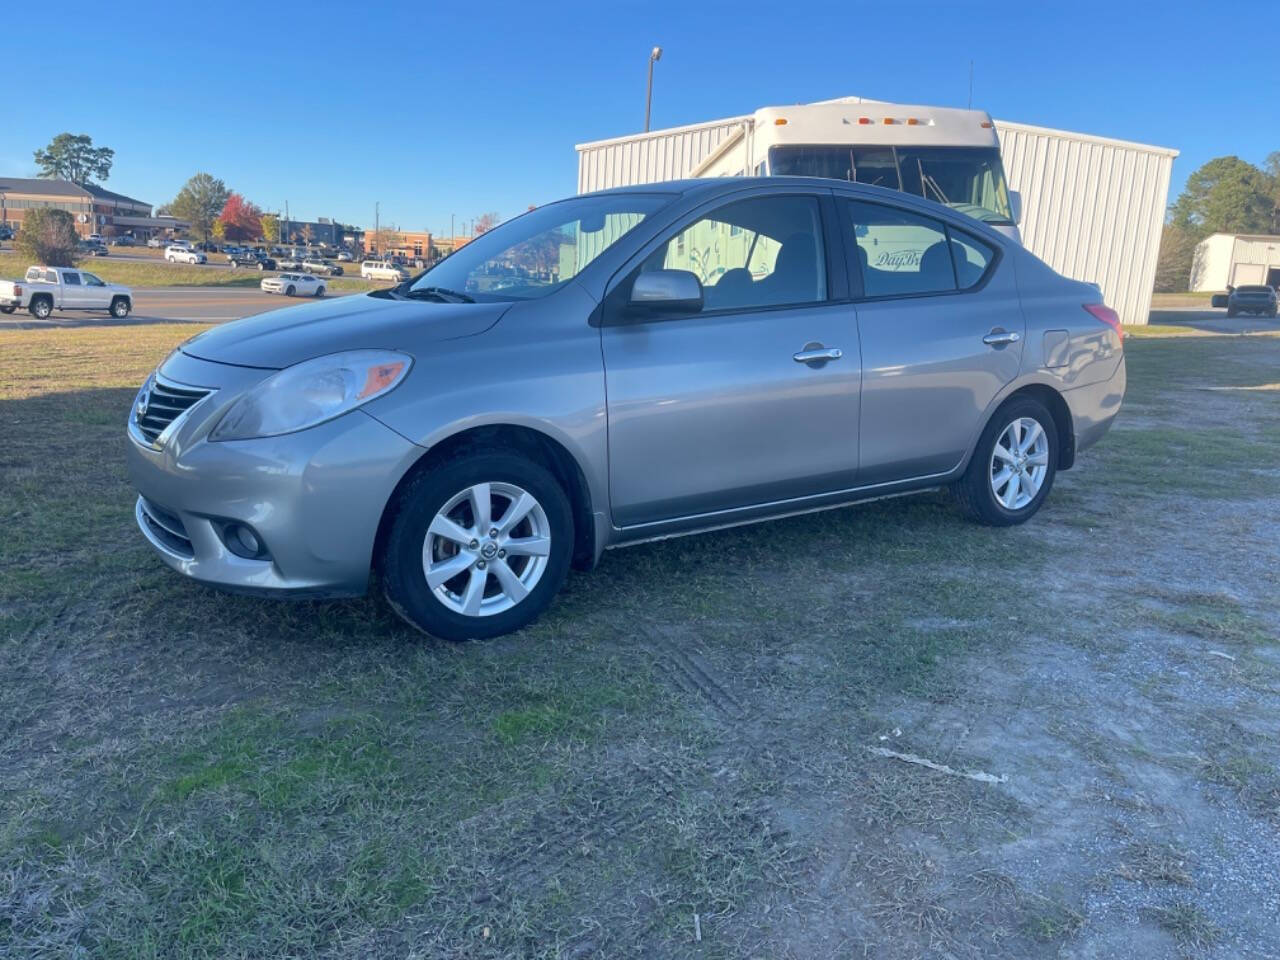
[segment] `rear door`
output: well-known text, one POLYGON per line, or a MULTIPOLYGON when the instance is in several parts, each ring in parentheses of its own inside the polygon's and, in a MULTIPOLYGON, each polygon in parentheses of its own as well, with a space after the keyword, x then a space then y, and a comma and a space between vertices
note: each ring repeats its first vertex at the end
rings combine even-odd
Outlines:
POLYGON ((927 477, 952 471, 967 453, 995 396, 1019 373, 1025 327, 1011 263, 1001 261, 999 246, 944 222, 892 204, 842 200, 842 225, 851 251, 863 367, 860 442, 860 485, 927 477))
POLYGON ((615 526, 631 527, 810 496, 854 486, 857 467, 859 360, 855 314, 848 300, 844 258, 830 193, 773 189, 708 204, 648 246, 606 299, 602 344, 606 373, 611 505, 615 526), (653 269, 678 269, 695 273, 704 285, 704 309, 683 316, 610 322, 611 305, 626 302, 636 275, 653 269))
POLYGON ((87 298, 80 273, 74 270, 58 270, 61 281, 62 291, 62 300, 61 305, 63 309, 85 309, 88 305, 87 298))

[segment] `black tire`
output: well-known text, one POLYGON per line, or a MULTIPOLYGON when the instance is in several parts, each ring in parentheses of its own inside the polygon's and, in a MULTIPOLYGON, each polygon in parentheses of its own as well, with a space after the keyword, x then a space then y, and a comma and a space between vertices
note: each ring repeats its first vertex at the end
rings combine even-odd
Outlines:
POLYGON ((0 313, 7 314, 13 314, 16 308, 12 306, 0 306, 0 313))
POLYGON ((110 308, 111 315, 118 319, 123 319, 127 317, 131 309, 131 303, 128 297, 115 297, 112 302, 110 308))
POLYGON ((1055 423, 1049 411, 1038 401, 1030 397, 1016 397, 1003 404, 990 419, 979 440, 964 476, 952 486, 952 491, 961 506, 970 517, 984 524, 995 526, 1008 526, 1020 524, 1031 518, 1040 508, 1053 486, 1059 460, 1059 440, 1055 423), (993 459, 997 442, 1010 425, 1020 418, 1035 420, 1044 432, 1047 442, 1047 470, 1036 495, 1025 505, 1015 510, 1007 507, 998 500, 992 488, 993 459))
POLYGON ((286 288, 285 295, 292 298, 295 294, 295 286, 290 285, 286 288))
POLYGON ((52 312, 52 302, 48 296, 38 296, 32 298, 29 304, 29 312, 38 319, 43 320, 48 318, 52 312))
POLYGON ((403 489, 392 506, 390 529, 380 563, 382 590, 390 606, 409 624, 430 635, 452 641, 494 637, 526 627, 549 606, 567 575, 573 549, 574 531, 570 502, 555 477, 544 467, 520 455, 494 450, 471 450, 419 472, 403 489), (428 586, 423 565, 423 551, 428 528, 439 510, 454 496, 476 483, 511 483, 530 493, 542 507, 549 525, 551 544, 545 570, 528 595, 507 610, 484 616, 468 616, 447 607, 428 586))
POLYGON ((316 298, 320 298, 324 297, 325 293, 325 289, 323 285, 317 287, 314 295, 316 298))

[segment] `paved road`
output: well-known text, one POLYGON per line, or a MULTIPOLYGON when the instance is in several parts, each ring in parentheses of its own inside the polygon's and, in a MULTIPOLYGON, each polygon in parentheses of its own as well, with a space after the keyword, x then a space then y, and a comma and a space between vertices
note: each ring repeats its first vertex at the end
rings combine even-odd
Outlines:
POLYGON ((39 321, 25 312, 0 316, 0 329, 93 326, 124 326, 149 323, 181 322, 204 323, 224 322, 270 310, 313 301, 305 298, 288 298, 266 294, 252 288, 218 287, 169 287, 134 290, 134 312, 124 320, 117 320, 106 315, 84 312, 57 312, 48 321, 39 321))

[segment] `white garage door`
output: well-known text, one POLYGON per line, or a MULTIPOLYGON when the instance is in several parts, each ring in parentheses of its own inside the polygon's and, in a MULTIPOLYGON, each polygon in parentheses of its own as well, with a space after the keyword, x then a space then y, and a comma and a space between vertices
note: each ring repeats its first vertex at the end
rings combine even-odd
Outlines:
POLYGON ((1252 264, 1236 263, 1233 267, 1231 285, 1236 286, 1251 284, 1262 284, 1265 279, 1265 267, 1261 264, 1252 264))

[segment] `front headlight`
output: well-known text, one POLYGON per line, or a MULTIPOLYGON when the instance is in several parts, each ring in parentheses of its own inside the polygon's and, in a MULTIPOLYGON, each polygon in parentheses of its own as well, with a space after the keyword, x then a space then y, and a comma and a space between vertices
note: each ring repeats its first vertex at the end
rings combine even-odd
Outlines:
POLYGON ((209 436, 211 441, 238 440, 275 436, 305 429, 338 417, 395 388, 406 376, 412 364, 412 358, 402 353, 379 350, 356 350, 312 359, 282 370, 258 384, 232 404, 209 436))

